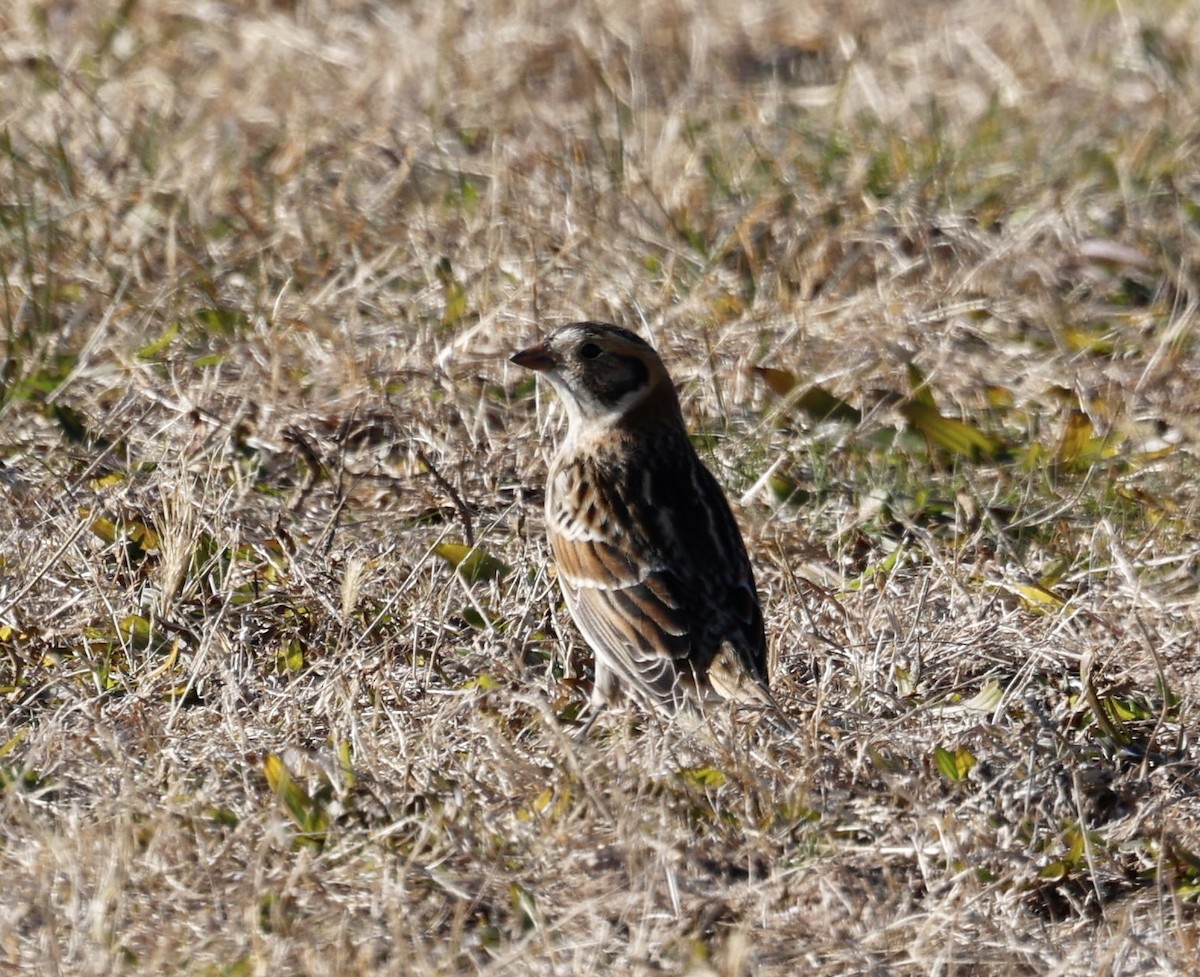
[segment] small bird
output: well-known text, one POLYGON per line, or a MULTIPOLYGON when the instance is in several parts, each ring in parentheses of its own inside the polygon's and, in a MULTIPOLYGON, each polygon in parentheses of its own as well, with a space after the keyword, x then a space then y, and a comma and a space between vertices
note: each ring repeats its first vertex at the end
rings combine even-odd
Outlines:
POLYGON ((727 500, 689 441, 674 385, 656 351, 632 331, 614 325, 584 321, 557 329, 543 341, 514 354, 510 361, 542 374, 557 391, 568 415, 568 432, 549 469, 545 502, 548 533, 568 611, 595 655, 594 714, 619 700, 621 691, 667 715, 725 700, 762 706, 779 716, 769 692, 769 660, 763 619, 747 552, 727 500))

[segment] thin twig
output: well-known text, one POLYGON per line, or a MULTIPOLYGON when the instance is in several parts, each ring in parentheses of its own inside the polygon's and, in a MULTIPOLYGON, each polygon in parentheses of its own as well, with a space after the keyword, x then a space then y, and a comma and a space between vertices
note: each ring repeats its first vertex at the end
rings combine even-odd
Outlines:
POLYGON ((418 458, 436 482, 449 496, 457 508, 464 527, 465 543, 470 547, 475 546, 473 528, 470 513, 460 495, 454 488, 441 474, 422 449, 416 448, 418 458))

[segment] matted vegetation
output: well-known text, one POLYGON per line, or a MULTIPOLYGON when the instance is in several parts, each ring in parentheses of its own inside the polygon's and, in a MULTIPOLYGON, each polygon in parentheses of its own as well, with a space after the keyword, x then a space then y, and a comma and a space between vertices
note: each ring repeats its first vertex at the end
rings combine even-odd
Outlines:
POLYGON ((33 974, 1170 974, 1196 968, 1200 860, 1197 474, 1200 442, 1200 10, 1192 3, 780 3, 368 2, 148 3, 15 0, 0 16, 0 306, 5 340, 0 436, 0 971, 33 974), (549 327, 582 317, 621 322, 652 338, 678 380, 695 438, 734 500, 757 570, 792 739, 723 714, 691 732, 636 713, 611 715, 576 741, 589 663, 558 599, 541 525, 541 480, 562 412, 506 356, 549 327))

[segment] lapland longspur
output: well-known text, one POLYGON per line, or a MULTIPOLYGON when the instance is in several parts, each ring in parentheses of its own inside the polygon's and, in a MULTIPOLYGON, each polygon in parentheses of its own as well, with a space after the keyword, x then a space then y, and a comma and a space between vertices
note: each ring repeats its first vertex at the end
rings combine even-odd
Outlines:
POLYGON ((553 385, 566 409, 569 430, 550 467, 545 501, 548 532, 568 610, 595 656, 594 709, 618 700, 621 691, 671 716, 683 706, 726 700, 764 706, 778 713, 769 693, 769 666, 763 619, 747 552, 727 500, 689 441, 674 386, 657 352, 633 332, 613 325, 585 322, 561 327, 542 342, 514 354, 512 362, 540 373, 553 385))

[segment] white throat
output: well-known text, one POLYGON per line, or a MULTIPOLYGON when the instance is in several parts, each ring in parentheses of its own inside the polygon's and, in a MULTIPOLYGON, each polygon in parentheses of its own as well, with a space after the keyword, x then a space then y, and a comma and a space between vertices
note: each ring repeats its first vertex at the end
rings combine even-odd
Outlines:
POLYGON ((585 404, 554 375, 547 372, 545 375, 555 388, 567 413, 568 429, 561 451, 573 450, 580 443, 588 440, 599 432, 607 429, 619 420, 647 395, 650 389, 648 385, 629 391, 614 404, 604 408, 590 400, 585 404))

